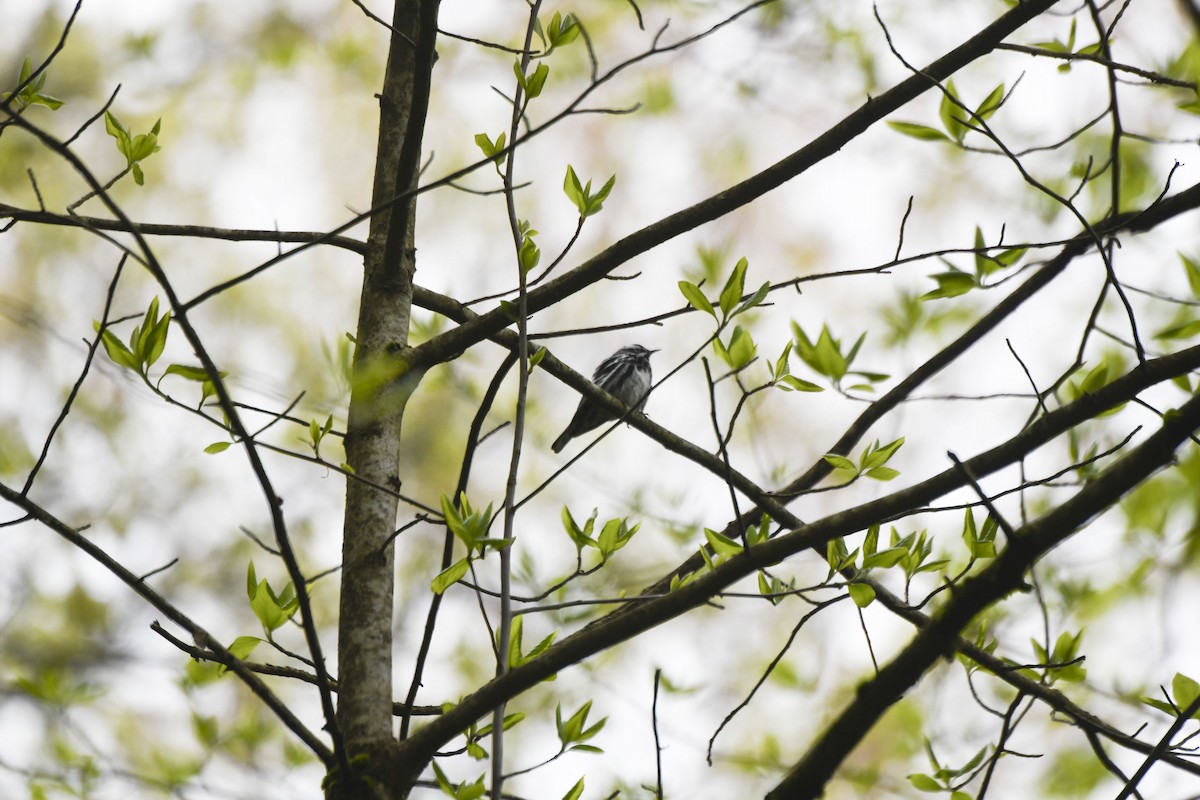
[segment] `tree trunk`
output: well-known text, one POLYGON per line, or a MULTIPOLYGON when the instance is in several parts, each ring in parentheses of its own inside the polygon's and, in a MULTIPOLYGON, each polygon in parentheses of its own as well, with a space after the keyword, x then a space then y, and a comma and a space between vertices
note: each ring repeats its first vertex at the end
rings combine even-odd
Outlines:
MULTIPOLYGON (((394 745, 392 730, 392 623, 394 571, 391 541, 397 514, 397 496, 375 486, 399 488, 400 431, 404 405, 420 376, 407 374, 406 357, 415 267, 414 230, 416 198, 402 196, 416 186, 436 34, 437 0, 399 0, 395 4, 385 80, 380 97, 381 113, 372 204, 377 213, 371 218, 359 313, 353 383, 345 443, 348 462, 360 479, 348 479, 344 523, 338 653, 339 690, 338 727, 348 756, 384 756, 394 745)), ((372 773, 385 758, 356 761, 372 773)), ((407 787, 393 787, 384 796, 400 797, 407 794, 407 787)), ((353 781, 333 781, 349 792, 353 781)), ((343 793, 331 787, 330 796, 343 793)))

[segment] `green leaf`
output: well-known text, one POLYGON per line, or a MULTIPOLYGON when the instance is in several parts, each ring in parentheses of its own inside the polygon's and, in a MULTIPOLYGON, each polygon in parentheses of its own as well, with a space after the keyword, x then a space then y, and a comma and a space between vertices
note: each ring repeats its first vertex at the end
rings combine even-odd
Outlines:
POLYGON ((528 99, 531 100, 539 96, 543 90, 549 71, 549 66, 544 62, 540 62, 536 68, 533 74, 528 80, 525 87, 528 99))
POLYGON ((522 70, 520 59, 514 59, 513 66, 513 70, 518 84, 522 91, 527 91, 528 80, 525 74, 522 70))
POLYGON ((548 650, 555 640, 558 632, 552 632, 532 648, 522 659, 522 663, 524 663, 548 650))
POLYGON ((736 264, 719 297, 719 305, 722 311, 724 318, 728 319, 731 312, 743 295, 745 275, 748 267, 748 261, 743 256, 736 264))
POLYGON ((491 158, 494 164, 498 169, 504 162, 505 160, 504 150, 506 141, 506 134, 501 132, 494 143, 486 133, 479 133, 474 136, 474 141, 486 158, 491 158))
POLYGON ((685 280, 680 280, 678 284, 679 289, 691 307, 709 314, 716 318, 716 314, 713 306, 697 285, 685 280))
MULTIPOLYGON (((250 636, 239 636, 226 648, 237 660, 246 661, 260 642, 265 641, 258 637, 250 636)), ((228 666, 222 664, 217 666, 217 675, 222 677, 228 669, 228 666)))
POLYGON ((1190 320, 1183 322, 1168 326, 1154 334, 1154 338, 1167 340, 1178 339, 1188 339, 1200 334, 1200 320, 1190 320))
MULTIPOLYGON (((865 557, 873 556, 878 551, 878 545, 879 525, 873 525, 869 527, 862 546, 862 551, 865 557)), ((864 569, 866 564, 864 560, 864 569)))
POLYGON ((529 371, 531 372, 540 362, 544 358, 548 351, 544 346, 539 346, 529 359, 529 371))
POLYGON ((893 121, 887 121, 888 126, 900 133, 913 138, 926 141, 951 141, 945 134, 934 128, 924 125, 909 122, 893 121))
POLYGON ((253 651, 263 640, 258 637, 250 636, 239 636, 226 648, 231 654, 240 660, 245 660, 251 655, 253 651))
POLYGON ((1001 107, 1005 92, 1005 87, 1002 82, 992 90, 989 94, 979 105, 976 109, 975 114, 979 117, 985 120, 989 118, 1001 107))
POLYGON ((231 446, 233 442, 223 441, 218 441, 204 448, 204 452, 208 454, 215 454, 223 452, 231 446))
POLYGON ((590 216, 595 214, 602 210, 603 202, 607 199, 615 184, 616 176, 614 173, 605 183, 596 194, 589 197, 585 216, 590 216))
POLYGON ((1184 266, 1189 286, 1195 299, 1200 299, 1200 264, 1180 253, 1180 258, 1184 266))
POLYGON ((449 587, 456 583, 467 574, 469 565, 469 558, 463 558, 456 562, 436 576, 431 583, 431 587, 434 593, 439 595, 444 593, 449 587))
POLYGON ((848 552, 844 539, 839 537, 830 540, 827 544, 827 551, 826 556, 827 562, 830 568, 831 574, 853 564, 858 552, 856 549, 853 555, 848 552))
POLYGON ((938 782, 928 775, 922 774, 910 774, 907 777, 915 788, 921 791, 928 792, 940 792, 944 789, 938 782))
POLYGON ((876 596, 875 590, 869 585, 858 583, 851 583, 848 588, 850 596, 857 607, 864 608, 870 605, 874 600, 876 596))
POLYGON ((561 518, 564 528, 576 546, 578 552, 586 546, 599 547, 590 535, 598 513, 595 509, 587 522, 585 528, 581 529, 572 516, 568 508, 564 505, 561 514, 561 518))
MULTIPOLYGON (((1182 673, 1176 672, 1172 682, 1172 697, 1181 712, 1185 711, 1200 695, 1200 683, 1182 673)), ((1192 717, 1198 716, 1198 712, 1193 712, 1192 717)))
MULTIPOLYGON (((34 105, 42 105, 54 111, 63 105, 62 101, 41 92, 49 74, 44 70, 38 77, 24 86, 14 100, 13 104, 18 112, 34 105)), ((22 64, 17 81, 18 85, 25 84, 33 73, 32 61, 26 56, 22 64)), ((0 93, 0 101, 8 101, 12 96, 11 92, 0 93)))
POLYGON ((443 771, 434 760, 432 765, 437 783, 444 793, 451 797, 456 797, 455 789, 443 771))
POLYGON ((997 270, 1001 267, 986 254, 986 243, 983 236, 981 228, 977 225, 975 228, 974 241, 974 259, 976 275, 984 275, 997 270))
POLYGON ((901 437, 883 446, 877 445, 868 449, 861 460, 861 467, 864 469, 880 466, 888 462, 892 457, 903 445, 905 441, 904 437, 901 437))
POLYGON ((939 116, 944 128, 951 139, 958 143, 962 142, 968 129, 964 123, 960 120, 967 116, 966 112, 956 103, 957 93, 953 80, 951 79, 946 81, 941 101, 939 107, 939 116))
POLYGON ((528 235, 524 238, 519 254, 519 260, 522 271, 526 273, 535 268, 540 261, 541 252, 532 237, 528 235))
POLYGON ((894 566, 902 560, 908 555, 908 549, 900 547, 893 547, 873 554, 864 556, 863 565, 864 570, 876 568, 890 568, 894 566))
POLYGON ((823 454, 823 459, 837 470, 848 471, 857 474, 859 469, 854 462, 843 456, 833 453, 823 454))
POLYGON ((611 519, 604 525, 595 543, 605 560, 612 554, 626 545, 641 525, 635 525, 632 529, 627 526, 625 519, 611 519))
POLYGON ((577 800, 581 797, 585 787, 585 780, 582 776, 571 789, 563 796, 562 800, 577 800))
POLYGON ((1141 702, 1165 713, 1173 717, 1177 716, 1177 710, 1168 702, 1144 696, 1140 698, 1141 702))
MULTIPOLYGON (((144 334, 145 338, 144 345, 140 352, 145 367, 152 366, 158 359, 164 350, 169 330, 169 324, 171 320, 169 312, 162 316, 159 320, 146 328, 149 334, 144 334)), ((151 307, 156 309, 157 303, 157 297, 151 307)))
POLYGON ((563 191, 576 207, 580 215, 583 216, 586 209, 586 202, 583 187, 571 165, 568 165, 563 184, 563 191))
POLYGON ((741 553, 743 549, 742 545, 734 540, 706 527, 704 531, 706 539, 713 551, 720 555, 735 555, 741 553))
POLYGON ((730 316, 732 318, 761 304, 769 292, 771 287, 769 281, 762 284, 754 294, 735 309, 730 316))
POLYGON ((140 372, 140 366, 137 357, 107 328, 101 332, 101 340, 107 355, 117 365, 140 372))
POLYGON ((178 375, 184 379, 199 382, 203 382, 208 380, 208 373, 204 368, 175 364, 170 364, 163 373, 163 377, 170 375, 178 375))
POLYGON ((262 579, 257 586, 254 597, 250 599, 250 606, 266 631, 273 631, 285 624, 292 616, 298 607, 296 602, 286 602, 276 597, 266 581, 262 579))
POLYGON ((1008 248, 997 255, 993 258, 1004 267, 1012 266, 1021 260, 1029 249, 1025 247, 1008 248))
POLYGON ((736 326, 731 337, 728 347, 728 365, 735 370, 741 369, 747 365, 754 359, 756 352, 756 345, 747 331, 740 326, 736 326))
POLYGON ((474 141, 485 157, 492 158, 495 154, 496 148, 489 135, 485 131, 474 135, 474 141))
POLYGON ((772 368, 772 378, 776 380, 790 373, 790 355, 794 347, 794 342, 789 340, 785 345, 785 347, 781 354, 776 360, 772 368))
POLYGON ((793 390, 807 392, 819 392, 824 391, 824 388, 816 384, 796 377, 791 375, 786 375, 779 379, 778 388, 788 391, 793 390))
POLYGON ((1107 383, 1108 373, 1108 364, 1103 362, 1090 370, 1078 387, 1081 394, 1090 394, 1095 392, 1101 388, 1107 383))
POLYGON ((933 274, 929 277, 937 282, 938 288, 921 296, 920 300, 927 300, 956 297, 966 293, 979 286, 975 276, 959 270, 952 270, 947 272, 933 274))
MULTIPOLYGON (((511 666, 516 666, 522 663, 523 657, 522 656, 521 647, 523 636, 523 616, 516 616, 512 621, 509 634, 508 647, 508 664, 511 666)), ((497 641, 501 632, 497 629, 496 633, 497 641)))

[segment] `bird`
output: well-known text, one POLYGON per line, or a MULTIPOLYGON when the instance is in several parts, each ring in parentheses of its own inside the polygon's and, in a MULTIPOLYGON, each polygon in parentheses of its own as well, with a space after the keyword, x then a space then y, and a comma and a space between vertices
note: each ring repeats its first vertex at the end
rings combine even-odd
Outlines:
MULTIPOLYGON (((602 362, 593 373, 592 382, 637 411, 644 407, 652 384, 650 356, 659 350, 650 350, 637 343, 621 348, 602 362)), ((596 428, 617 416, 608 409, 592 403, 587 397, 583 397, 567 427, 552 444, 551 448, 554 453, 560 452, 571 439, 596 428)))

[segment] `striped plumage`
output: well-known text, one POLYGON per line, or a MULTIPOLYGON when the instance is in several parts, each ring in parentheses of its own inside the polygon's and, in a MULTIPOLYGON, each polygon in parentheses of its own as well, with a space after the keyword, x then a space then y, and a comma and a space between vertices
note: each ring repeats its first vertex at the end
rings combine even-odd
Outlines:
MULTIPOLYGON (((591 378, 594 383, 637 411, 644 407, 652 382, 650 355, 656 351, 635 344, 623 347, 600 364, 591 378)), ((570 423, 552 445, 552 452, 560 452, 571 439, 594 429, 615 417, 607 408, 595 406, 586 398, 582 398, 570 423)))

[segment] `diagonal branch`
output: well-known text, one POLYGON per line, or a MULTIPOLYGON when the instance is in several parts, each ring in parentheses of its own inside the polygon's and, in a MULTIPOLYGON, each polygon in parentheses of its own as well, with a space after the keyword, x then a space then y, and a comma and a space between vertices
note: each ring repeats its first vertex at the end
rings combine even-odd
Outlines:
POLYGON ((34 136, 46 147, 67 162, 79 174, 105 206, 132 234, 144 265, 162 289, 173 311, 173 319, 180 328, 208 376, 231 428, 241 441, 257 482, 266 499, 280 552, 296 592, 304 635, 320 682, 318 686, 323 714, 334 745, 334 755, 341 762, 345 762, 345 755, 340 745, 341 735, 336 723, 332 695, 328 687, 328 675, 303 573, 293 550, 282 511, 282 500, 275 493, 272 482, 261 459, 256 443, 245 426, 216 365, 191 321, 164 269, 143 236, 132 228, 132 222, 121 208, 103 188, 95 176, 71 148, 22 117, 10 116, 11 122, 34 136))
MULTIPOLYGON (((627 261, 704 224, 724 216, 770 192, 834 154, 879 121, 930 89, 930 78, 939 82, 996 48, 1003 39, 1052 6, 1057 0, 1029 0, 1013 8, 979 33, 925 68, 922 75, 913 76, 863 105, 800 150, 738 184, 630 234, 576 268, 528 294, 530 314, 548 307, 600 280, 627 261)), ((466 324, 439 336, 414 349, 413 361, 426 367, 449 359, 512 324, 504 308, 497 308, 466 324)))
POLYGON ((1171 462, 1176 451, 1200 424, 1200 396, 1194 396, 1141 444, 1083 486, 1078 493, 1047 514, 1017 530, 1013 540, 994 562, 973 578, 957 586, 946 605, 876 677, 860 685, 850 705, 829 725, 801 760, 767 796, 768 800, 801 800, 823 796, 829 779, 880 717, 913 686, 938 659, 953 649, 960 632, 981 612, 1021 586, 1034 563, 1147 478, 1171 462))
POLYGON ((136 575, 77 530, 56 517, 22 493, 0 483, 0 497, 25 511, 29 517, 36 520, 94 559, 175 624, 188 631, 199 646, 217 655, 274 714, 330 768, 336 763, 333 754, 326 745, 295 716, 287 704, 272 692, 246 664, 231 653, 205 629, 154 590, 140 577, 136 575))
MULTIPOLYGON (((485 685, 403 743, 399 749, 409 763, 431 757, 435 750, 497 704, 499 700, 512 697, 561 670, 702 605, 736 581, 812 547, 823 549, 829 540, 865 529, 869 524, 897 516, 965 485, 961 470, 951 468, 913 486, 798 528, 754 547, 665 594, 628 605, 560 641, 538 656, 485 685)), ((981 477, 1006 467, 1076 425, 1133 396, 1149 386, 1200 366, 1200 346, 1173 355, 1150 361, 1100 389, 1048 414, 1000 445, 965 462, 972 473, 981 477)), ((1175 430, 1181 410, 1164 429, 1175 430)), ((938 648, 939 655, 951 644, 938 648)), ((1187 413, 1197 413, 1190 404, 1187 413)))

